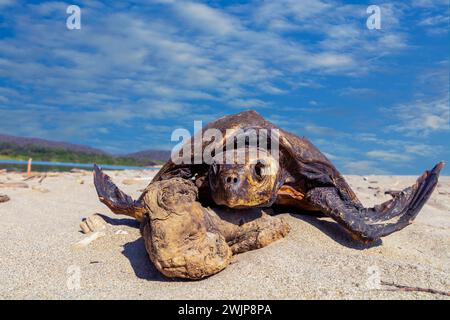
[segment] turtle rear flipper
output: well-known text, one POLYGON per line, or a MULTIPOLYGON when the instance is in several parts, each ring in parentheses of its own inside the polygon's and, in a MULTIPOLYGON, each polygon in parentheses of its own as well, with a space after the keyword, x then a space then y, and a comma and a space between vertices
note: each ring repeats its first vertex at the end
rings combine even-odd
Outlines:
POLYGON ((372 208, 363 208, 360 204, 353 202, 347 197, 343 197, 337 188, 329 187, 320 187, 312 189, 307 193, 306 198, 310 203, 335 220, 347 230, 356 239, 365 242, 370 242, 402 229, 411 223, 415 218, 432 193, 438 181, 438 176, 444 165, 442 161, 430 171, 426 171, 418 179, 414 185, 398 192, 386 192, 394 198, 372 208))
POLYGON ((111 178, 107 175, 96 165, 94 165, 94 184, 100 201, 106 205, 113 213, 120 214, 130 216, 134 218, 139 221, 142 221, 145 213, 145 209, 143 205, 139 202, 134 200, 128 195, 123 192, 112 182, 111 178))

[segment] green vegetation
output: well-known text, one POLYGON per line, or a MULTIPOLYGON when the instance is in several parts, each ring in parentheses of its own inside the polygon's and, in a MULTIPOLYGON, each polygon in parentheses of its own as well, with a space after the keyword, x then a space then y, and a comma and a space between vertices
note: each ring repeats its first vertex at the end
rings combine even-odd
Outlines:
POLYGON ((153 161, 146 159, 142 159, 124 156, 115 156, 107 154, 73 151, 61 148, 49 148, 31 144, 23 145, 17 145, 12 143, 0 142, 0 159, 24 160, 28 160, 30 157, 37 161, 63 162, 86 163, 95 163, 107 165, 143 166, 148 166, 162 163, 159 161, 153 161))

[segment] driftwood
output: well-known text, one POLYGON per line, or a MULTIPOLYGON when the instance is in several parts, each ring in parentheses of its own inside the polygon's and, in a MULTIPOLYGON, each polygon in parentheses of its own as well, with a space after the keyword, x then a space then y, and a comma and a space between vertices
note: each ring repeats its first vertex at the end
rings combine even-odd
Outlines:
POLYGON ((78 173, 86 175, 91 173, 91 171, 86 170, 82 169, 74 168, 69 171, 72 173, 78 173))
POLYGON ((28 174, 23 180, 23 181, 27 181, 39 178, 40 180, 40 182, 47 177, 47 173, 31 173, 28 177, 28 174))
POLYGON ((381 284, 386 286, 395 287, 390 289, 385 289, 383 290, 394 291, 417 292, 422 292, 447 296, 450 296, 450 292, 447 292, 433 289, 429 288, 425 288, 408 286, 396 284, 391 282, 381 281, 381 284))
POLYGON ((0 183, 0 188, 29 188, 28 184, 27 184, 23 182, 12 182, 10 183, 0 183))
POLYGON ((10 200, 10 198, 6 195, 4 195, 0 194, 0 203, 6 202, 10 200))
POLYGON ((23 181, 27 181, 35 179, 39 179, 38 182, 41 183, 48 177, 56 177, 60 176, 60 174, 56 172, 51 173, 49 172, 45 173, 31 173, 30 176, 24 175, 24 177, 23 181))
POLYGON ((58 172, 44 172, 46 173, 40 172, 32 172, 29 176, 25 174, 23 175, 24 179, 24 181, 31 180, 36 178, 49 177, 59 177, 61 174, 58 172))

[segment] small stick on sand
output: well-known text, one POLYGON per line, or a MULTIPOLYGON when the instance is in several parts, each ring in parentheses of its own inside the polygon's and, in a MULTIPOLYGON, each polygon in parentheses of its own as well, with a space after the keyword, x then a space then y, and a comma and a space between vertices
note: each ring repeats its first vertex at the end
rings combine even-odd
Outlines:
POLYGON ((26 177, 22 180, 24 181, 28 181, 36 178, 40 178, 39 183, 42 183, 43 180, 48 177, 52 177, 59 176, 52 173, 32 173, 28 176, 24 176, 26 177))
POLYGON ((1 195, 0 193, 0 203, 6 202, 10 200, 10 198, 6 195, 1 195))
POLYGON ((10 183, 0 183, 0 188, 29 188, 28 184, 27 184, 23 182, 12 182, 10 183))
POLYGON ((39 181, 38 182, 40 185, 43 181, 47 176, 47 174, 43 174, 39 181))
POLYGON ((404 291, 409 292, 413 291, 418 292, 424 292, 433 294, 437 294, 441 295, 450 296, 450 292, 441 291, 433 289, 427 288, 413 287, 401 285, 396 284, 391 282, 381 281, 381 284, 387 286, 396 287, 393 289, 385 289, 383 290, 394 291, 404 291))

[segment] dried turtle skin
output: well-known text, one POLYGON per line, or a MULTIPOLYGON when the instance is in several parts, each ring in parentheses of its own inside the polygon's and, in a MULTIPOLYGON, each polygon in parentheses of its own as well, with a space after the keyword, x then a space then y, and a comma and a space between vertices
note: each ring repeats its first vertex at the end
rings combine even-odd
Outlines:
POLYGON ((209 218, 207 210, 197 201, 197 189, 192 182, 179 178, 175 178, 153 184, 146 190, 143 201, 148 214, 141 224, 141 232, 145 242, 145 246, 151 260, 159 271, 169 277, 173 277, 193 279, 199 279, 216 273, 222 270, 230 263, 232 252, 225 239, 209 218))
MULTIPOLYGON (((192 181, 181 178, 173 178, 152 183, 145 189, 141 197, 139 210, 132 211, 120 209, 120 213, 130 216, 141 222, 140 230, 150 259, 158 270, 166 276, 171 278, 200 279, 213 275, 227 267, 230 263, 233 254, 239 253, 264 247, 288 234, 290 230, 289 225, 280 217, 273 217, 265 212, 271 209, 253 208, 238 211, 219 207, 212 208, 203 206, 198 200, 198 188, 192 181)), ((95 181, 100 180, 104 183, 96 185, 112 185, 110 178, 97 167, 95 181)), ((112 194, 118 199, 129 199, 117 188, 112 194)), ((123 208, 116 203, 113 208, 123 208)))

